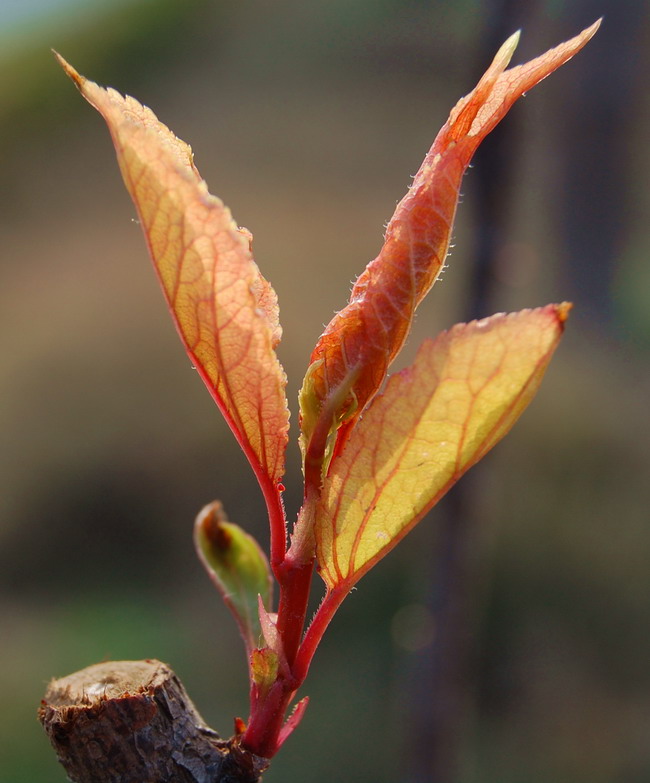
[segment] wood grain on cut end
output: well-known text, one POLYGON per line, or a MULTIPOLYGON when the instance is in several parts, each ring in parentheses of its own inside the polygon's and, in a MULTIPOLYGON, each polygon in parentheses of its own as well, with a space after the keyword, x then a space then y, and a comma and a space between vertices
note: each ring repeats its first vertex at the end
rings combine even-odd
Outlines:
POLYGON ((245 751, 233 740, 223 740, 205 724, 176 675, 167 665, 155 660, 109 662, 97 664, 50 683, 39 710, 39 718, 68 776, 74 783, 257 783, 269 762, 245 751))

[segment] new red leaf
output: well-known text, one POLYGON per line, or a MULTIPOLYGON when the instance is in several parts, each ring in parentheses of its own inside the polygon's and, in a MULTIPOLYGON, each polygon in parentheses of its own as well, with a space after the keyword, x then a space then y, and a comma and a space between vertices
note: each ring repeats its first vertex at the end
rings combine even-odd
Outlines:
POLYGON ((349 304, 332 319, 314 349, 301 393, 301 425, 307 482, 317 485, 336 437, 336 452, 340 450, 356 420, 383 383, 388 367, 402 346, 411 325, 415 309, 436 280, 446 257, 462 177, 480 143, 505 115, 516 100, 578 52, 594 34, 599 26, 597 22, 579 35, 529 62, 506 70, 520 36, 516 34, 506 41, 475 89, 455 106, 432 146, 406 195, 398 205, 386 231, 384 244, 378 256, 369 264, 352 289, 349 304))

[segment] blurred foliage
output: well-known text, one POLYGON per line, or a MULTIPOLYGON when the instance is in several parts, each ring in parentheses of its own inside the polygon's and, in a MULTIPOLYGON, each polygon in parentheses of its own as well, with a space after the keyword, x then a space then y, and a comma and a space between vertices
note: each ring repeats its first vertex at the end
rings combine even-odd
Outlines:
POLYGON ((47 17, 54 29, 42 29, 19 50, 10 49, 11 60, 2 62, 2 68, 18 74, 18 78, 5 78, 0 84, 0 126, 3 140, 15 138, 30 128, 42 128, 44 123, 53 123, 57 116, 61 117, 60 105, 69 95, 68 86, 61 79, 47 51, 48 38, 56 40, 56 47, 66 51, 70 57, 83 62, 99 81, 107 68, 115 80, 122 77, 137 81, 137 74, 164 67, 166 56, 178 41, 201 32, 196 17, 207 10, 205 0, 186 0, 182 4, 172 0, 141 0, 133 2, 101 7, 101 12, 81 15, 82 23, 69 19, 68 25, 58 25, 55 16, 47 17))
MULTIPOLYGON (((0 781, 54 783, 64 778, 34 717, 46 680, 107 658, 157 657, 173 665, 207 720, 225 735, 246 708, 246 679, 238 632, 192 553, 192 519, 201 506, 218 495, 231 519, 266 541, 264 509, 244 460, 188 363, 168 321, 103 128, 55 66, 48 48, 53 45, 87 76, 138 96, 194 148, 202 175, 255 235, 255 257, 278 291, 285 334, 280 352, 289 376, 292 408, 310 349, 333 310, 343 305, 348 283, 378 250, 382 227, 450 107, 486 67, 475 55, 497 0, 333 0, 314 3, 210 0, 141 0, 47 22, 3 59, 0 88, 2 284, 0 288, 0 427, 4 448, 0 454, 0 781)), ((628 202, 616 248, 611 254, 613 322, 587 319, 588 287, 576 289, 576 307, 564 343, 531 411, 486 463, 472 489, 482 522, 471 544, 475 561, 473 694, 464 709, 460 783, 641 783, 650 777, 650 539, 648 315, 648 97, 638 77, 628 91, 634 122, 617 141, 628 202)), ((416 747, 426 753, 426 728, 416 723, 419 707, 437 697, 426 689, 433 639, 431 580, 436 554, 436 521, 449 511, 443 505, 351 594, 319 652, 305 690, 312 698, 306 718, 267 776, 268 782, 297 779, 383 782, 405 780, 404 764, 416 747)), ((577 176, 556 145, 581 85, 577 58, 512 113, 521 144, 506 164, 515 168, 509 235, 497 267, 502 307, 516 309, 566 298, 566 279, 579 260, 558 224, 556 210, 565 177, 577 176)), ((424 337, 461 319, 474 237, 471 174, 449 269, 421 311, 406 357, 424 337)), ((518 62, 590 24, 609 3, 532 2, 518 62)), ((641 57, 648 37, 647 14, 632 48, 616 38, 618 10, 611 5, 609 17, 592 45, 594 59, 641 57)), ((620 86, 604 75, 588 112, 611 112, 609 94, 620 86)), ((286 483, 290 514, 298 507, 299 467, 294 445, 286 483)), ((568 230, 583 206, 578 200, 566 209, 568 230)), ((607 205, 610 193, 591 193, 607 205)))

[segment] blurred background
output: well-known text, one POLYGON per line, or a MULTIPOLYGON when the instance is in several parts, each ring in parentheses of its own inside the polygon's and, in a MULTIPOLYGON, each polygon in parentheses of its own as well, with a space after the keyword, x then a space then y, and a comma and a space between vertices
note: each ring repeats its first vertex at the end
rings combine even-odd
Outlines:
MULTIPOLYGON (((80 97, 52 60, 51 46, 90 78, 136 96, 193 147, 201 174, 255 236, 255 259, 278 293, 285 336, 280 348, 292 409, 311 348, 334 311, 343 307, 351 282, 380 247, 384 225, 454 103, 473 87, 501 42, 519 26, 524 30, 515 64, 540 54, 605 15, 603 27, 583 52, 520 102, 486 144, 465 181, 449 268, 419 312, 402 365, 425 336, 472 317, 569 299, 576 303, 566 335, 537 398, 510 436, 360 585, 342 608, 316 657, 304 692, 313 698, 303 722, 264 780, 468 783, 642 783, 650 780, 650 364, 650 178, 649 7, 645 0, 290 0, 94 0, 0 0, 0 439, 0 781, 54 783, 66 780, 35 717, 47 680, 102 660, 155 657, 172 664, 208 722, 227 737, 235 715, 247 716, 246 667, 234 624, 196 561, 191 544, 192 519, 202 505, 219 497, 231 518, 267 542, 265 514, 253 477, 183 352, 164 307, 103 121, 80 97)), ((294 415, 285 497, 292 518, 299 504, 300 479, 294 415)))

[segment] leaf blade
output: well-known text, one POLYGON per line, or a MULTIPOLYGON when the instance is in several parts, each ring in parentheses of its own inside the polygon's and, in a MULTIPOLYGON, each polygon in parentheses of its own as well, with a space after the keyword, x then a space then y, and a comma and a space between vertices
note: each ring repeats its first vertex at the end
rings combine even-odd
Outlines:
POLYGON ((321 575, 329 589, 348 589, 403 538, 464 472, 472 466, 506 434, 533 397, 563 331, 569 307, 566 303, 457 325, 422 346, 413 365, 390 378, 385 391, 376 397, 352 434, 341 454, 333 461, 324 485, 315 527, 317 558, 321 575))
POLYGON ((223 201, 210 194, 194 165, 191 149, 156 118, 152 111, 131 98, 101 87, 81 76, 57 54, 60 63, 85 98, 100 112, 109 127, 124 182, 137 210, 151 256, 169 308, 185 349, 226 419, 261 482, 278 482, 284 472, 284 456, 288 436, 289 416, 285 393, 286 378, 274 350, 280 336, 277 297, 253 260, 250 233, 236 225, 223 201))
MULTIPOLYGON (((310 464, 327 466, 327 450, 331 447, 332 435, 338 431, 334 453, 339 452, 361 413, 381 387, 389 366, 403 345, 409 331, 416 308, 437 279, 447 254, 462 177, 480 143, 504 116, 521 95, 567 61, 584 46, 597 30, 599 21, 577 36, 527 63, 505 71, 517 43, 518 33, 507 40, 474 90, 458 102, 435 140, 406 195, 398 205, 387 227, 384 244, 378 256, 370 262, 353 287, 348 305, 335 315, 320 338, 312 354, 301 396, 301 427, 306 476, 310 464), (328 401, 346 385, 350 387, 343 403, 332 413, 328 401)), ((319 477, 311 476, 311 483, 316 484, 319 477)))

